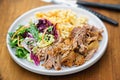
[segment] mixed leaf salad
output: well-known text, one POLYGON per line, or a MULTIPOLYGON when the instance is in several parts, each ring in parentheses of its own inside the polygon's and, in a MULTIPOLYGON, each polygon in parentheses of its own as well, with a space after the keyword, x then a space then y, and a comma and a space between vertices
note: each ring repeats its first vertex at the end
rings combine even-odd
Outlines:
POLYGON ((37 51, 38 48, 41 48, 47 46, 51 44, 58 38, 58 34, 56 28, 56 24, 54 24, 49 21, 45 19, 39 19, 37 23, 35 23, 32 21, 29 22, 29 25, 25 26, 27 25, 20 25, 16 31, 14 32, 9 32, 10 39, 10 43, 9 43, 12 48, 15 48, 16 52, 15 54, 18 58, 22 58, 26 59, 31 62, 33 62, 37 65, 41 64, 40 63, 40 58, 39 58, 35 55, 37 51))

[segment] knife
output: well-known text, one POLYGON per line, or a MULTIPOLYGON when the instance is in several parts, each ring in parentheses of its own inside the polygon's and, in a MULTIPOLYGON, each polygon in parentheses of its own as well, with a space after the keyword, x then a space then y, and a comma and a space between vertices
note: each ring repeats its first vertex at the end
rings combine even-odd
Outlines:
POLYGON ((78 0, 77 3, 78 4, 86 6, 94 7, 106 9, 113 10, 120 11, 120 4, 106 4, 94 2, 90 2, 78 0))
POLYGON ((56 4, 63 4, 74 7, 79 7, 84 9, 87 10, 92 13, 98 17, 102 20, 106 22, 115 26, 118 26, 118 22, 108 17, 103 15, 103 14, 97 12, 91 9, 86 7, 79 4, 80 5, 76 4, 77 2, 77 0, 67 0, 69 1, 63 0, 42 0, 42 1, 55 3, 56 4))

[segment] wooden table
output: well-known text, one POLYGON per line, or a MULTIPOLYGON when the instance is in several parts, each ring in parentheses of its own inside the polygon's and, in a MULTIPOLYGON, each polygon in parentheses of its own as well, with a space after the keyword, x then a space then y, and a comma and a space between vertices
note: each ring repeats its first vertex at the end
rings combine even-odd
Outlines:
MULTIPOLYGON (((15 63, 10 56, 8 50, 6 46, 6 35, 9 28, 15 19, 25 12, 31 9, 45 5, 48 5, 48 3, 45 3, 40 0, 0 0, 0 80, 120 80, 120 26, 116 27, 113 26, 107 23, 105 23, 106 26, 108 30, 109 37, 109 41, 107 49, 105 53, 101 59, 95 64, 89 68, 80 72, 71 75, 63 76, 55 76, 57 77, 51 76, 46 76, 33 73, 26 70, 15 63)), ((95 10, 120 22, 120 12, 111 11, 94 8, 95 10)), ((105 3, 107 3, 120 4, 120 0, 88 0, 91 1, 105 3)))

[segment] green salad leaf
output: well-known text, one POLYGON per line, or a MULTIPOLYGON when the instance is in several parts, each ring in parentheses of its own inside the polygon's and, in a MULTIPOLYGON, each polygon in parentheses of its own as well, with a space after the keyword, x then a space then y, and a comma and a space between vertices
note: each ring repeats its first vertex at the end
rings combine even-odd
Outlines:
POLYGON ((8 33, 10 37, 12 37, 14 33, 15 32, 10 32, 8 33))
POLYGON ((19 30, 17 34, 17 35, 21 35, 26 32, 27 28, 25 27, 24 27, 20 29, 19 30))
POLYGON ((18 39, 14 38, 16 39, 10 40, 10 42, 9 43, 12 48, 13 48, 17 46, 18 39))
POLYGON ((39 40, 39 34, 38 36, 39 32, 37 29, 35 24, 34 23, 30 23, 30 27, 26 30, 31 33, 36 40, 39 40))
POLYGON ((38 36, 40 38, 38 38, 40 42, 42 39, 43 33, 39 33, 38 36))
POLYGON ((53 28, 53 26, 49 26, 47 30, 49 31, 47 32, 51 32, 53 28))
POLYGON ((16 56, 19 58, 26 58, 27 57, 27 53, 28 55, 29 53, 25 48, 17 47, 16 50, 16 56))
POLYGON ((27 29, 28 28, 23 25, 19 25, 18 29, 13 33, 17 36, 18 36, 23 34, 27 29))

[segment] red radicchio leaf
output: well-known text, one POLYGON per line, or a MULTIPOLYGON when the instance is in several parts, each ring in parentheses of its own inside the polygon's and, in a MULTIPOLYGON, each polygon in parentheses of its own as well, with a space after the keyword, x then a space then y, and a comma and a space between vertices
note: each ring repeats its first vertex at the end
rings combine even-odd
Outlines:
POLYGON ((45 29, 51 26, 53 26, 52 32, 48 33, 50 32, 47 33, 54 35, 54 38, 57 39, 58 35, 56 28, 56 25, 58 24, 53 25, 53 23, 52 23, 46 19, 39 19, 39 21, 37 25, 37 27, 39 31, 40 32, 44 32, 45 29))
POLYGON ((22 34, 23 38, 30 37, 28 38, 33 38, 32 34, 28 32, 24 32, 23 36, 22 34))
POLYGON ((45 29, 50 26, 53 26, 53 24, 49 21, 45 19, 39 19, 39 21, 37 25, 37 27, 39 31, 40 32, 44 32, 45 29))
POLYGON ((35 65, 37 65, 37 67, 40 63, 40 59, 32 52, 30 54, 31 59, 34 61, 35 65))

